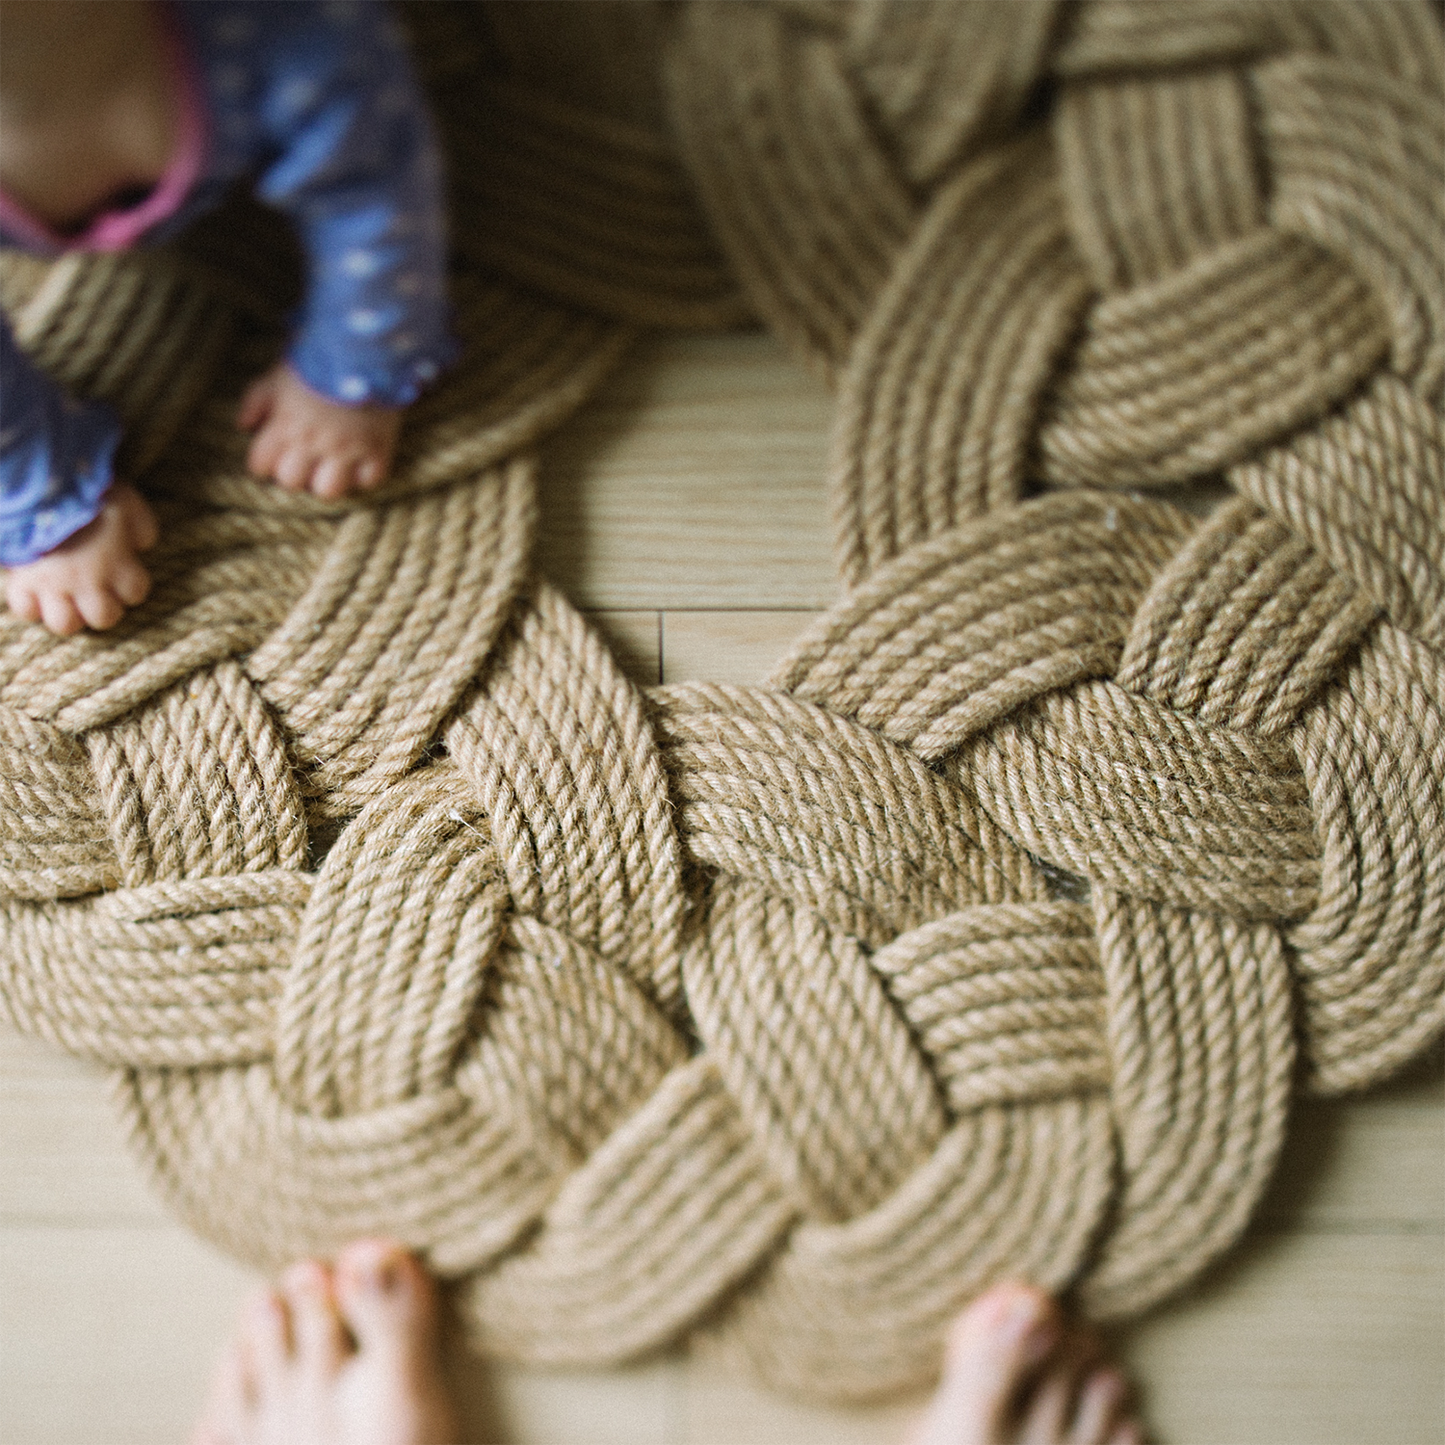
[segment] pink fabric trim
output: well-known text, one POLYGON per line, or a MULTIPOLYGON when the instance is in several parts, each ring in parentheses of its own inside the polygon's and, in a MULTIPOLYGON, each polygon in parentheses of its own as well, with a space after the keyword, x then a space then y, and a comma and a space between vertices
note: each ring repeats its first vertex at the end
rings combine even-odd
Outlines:
POLYGON ((177 212, 200 178, 209 144, 207 114, 197 67, 175 16, 167 6, 162 11, 168 61, 180 107, 179 132, 173 156, 151 194, 139 205, 123 210, 103 212, 78 236, 63 236, 50 229, 0 188, 0 226, 23 243, 51 252, 87 251, 110 252, 131 248, 146 231, 177 212))

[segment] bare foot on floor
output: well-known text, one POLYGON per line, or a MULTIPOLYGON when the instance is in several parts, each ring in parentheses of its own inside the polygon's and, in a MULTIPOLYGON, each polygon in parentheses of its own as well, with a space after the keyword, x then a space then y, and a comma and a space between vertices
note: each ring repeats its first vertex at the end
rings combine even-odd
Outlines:
POLYGON ((949 1338, 942 1382, 909 1445, 1143 1445, 1143 1431, 1128 1406, 1128 1385, 1118 1369, 1102 1360, 1097 1343, 1087 1333, 1067 1326, 1054 1302, 1042 1292, 1024 1284, 1002 1284, 976 1299, 954 1325, 949 1338))
POLYGON ((191 1445, 456 1445, 456 1426, 439 1365, 433 1285, 415 1259, 396 1245, 366 1239, 343 1249, 332 1266, 311 1259, 288 1268, 278 1287, 254 1299, 220 1365, 191 1445))

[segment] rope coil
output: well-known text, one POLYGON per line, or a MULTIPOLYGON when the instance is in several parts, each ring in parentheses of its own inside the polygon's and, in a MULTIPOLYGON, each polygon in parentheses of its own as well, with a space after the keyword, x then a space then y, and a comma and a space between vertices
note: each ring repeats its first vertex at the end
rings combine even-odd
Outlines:
POLYGON ((409 17, 451 152, 462 368, 409 414, 395 479, 353 509, 252 484, 230 419, 241 384, 274 350, 295 260, 263 215, 239 205, 165 252, 0 266, 0 296, 36 357, 74 387, 106 394, 132 423, 129 459, 162 514, 153 597, 112 632, 64 639, 0 618, 0 1008, 11 1023, 111 1067, 130 1138, 173 1207, 208 1238, 260 1265, 385 1231, 464 1282, 465 1309, 487 1348, 542 1362, 610 1363, 703 1331, 789 1391, 835 1398, 873 1397, 925 1379, 957 1305, 1001 1274, 1026 1274, 1106 1319, 1141 1311, 1184 1284, 1237 1238, 1271 1173, 1295 1093, 1364 1087, 1424 1049, 1445 1025, 1445 373, 1441 111, 1445 42, 1429 4, 1296 0, 858 3, 414 7, 409 17), (829 379, 837 396, 830 465, 841 594, 762 687, 632 687, 582 617, 530 567, 536 439, 571 413, 644 325, 728 325, 751 310, 829 379), (1235 495, 1205 520, 1141 490, 1223 479, 1235 495), (494 165, 488 136, 528 136, 494 165))

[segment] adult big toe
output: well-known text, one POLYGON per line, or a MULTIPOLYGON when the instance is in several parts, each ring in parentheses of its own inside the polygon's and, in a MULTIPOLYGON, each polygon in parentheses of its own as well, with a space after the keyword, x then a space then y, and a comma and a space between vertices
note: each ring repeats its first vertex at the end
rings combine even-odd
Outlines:
POLYGON ((975 1300, 953 1325, 947 1345, 943 1378, 913 1445, 1009 1445, 1011 1417, 1023 1385, 1060 1343, 1063 1327, 1056 1307, 1048 1296, 1029 1285, 1000 1284, 975 1300))
POLYGON ((345 1247, 337 1256, 332 1277, 339 1313, 355 1342, 357 1352, 347 1366, 354 1386, 367 1397, 372 1419, 378 1428, 371 1438, 378 1445, 455 1445, 455 1420, 441 1369, 434 1286, 415 1258, 398 1245, 382 1240, 362 1240, 345 1247))
POLYGON ((959 1317, 950 1333, 942 1381, 913 1441, 913 1445, 1140 1445, 1142 1434, 1126 1407, 1127 1385, 1119 1371, 1100 1362, 1095 1344, 1086 1334, 1067 1328, 1055 1303, 1043 1292, 1023 1283, 999 1284, 981 1296, 959 1317))

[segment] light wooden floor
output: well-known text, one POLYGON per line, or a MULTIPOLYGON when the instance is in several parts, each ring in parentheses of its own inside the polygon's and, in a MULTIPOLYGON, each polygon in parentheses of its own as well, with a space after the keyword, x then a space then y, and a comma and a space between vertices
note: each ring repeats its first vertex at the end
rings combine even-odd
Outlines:
MULTIPOLYGON (((1384 1091, 1337 1106, 1303 1106, 1276 1186, 1244 1246, 1196 1290, 1135 1329, 1120 1343, 1141 1380, 1159 1439, 1179 1445, 1440 1445, 1445 1431, 1445 1078, 1438 1055, 1384 1091)), ((832 589, 823 469, 828 398, 763 335, 653 341, 545 454, 543 567, 596 617, 638 680, 757 680, 832 589)), ((0 1441, 5 1445, 166 1445, 183 1440, 212 1355, 252 1279, 169 1221, 123 1151, 106 1107, 102 1076, 32 1041, 0 1033, 0 1441)), ((908 1408, 846 1414, 797 1408, 697 1360, 670 1359, 625 1373, 595 1376, 462 1367, 474 1441, 532 1445, 876 1445, 898 1439, 908 1408)))

